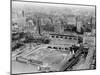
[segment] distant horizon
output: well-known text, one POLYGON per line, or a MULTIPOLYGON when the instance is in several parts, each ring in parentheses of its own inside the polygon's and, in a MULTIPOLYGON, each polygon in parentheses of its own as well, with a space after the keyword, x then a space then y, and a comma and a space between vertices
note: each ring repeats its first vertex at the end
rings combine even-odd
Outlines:
POLYGON ((87 14, 91 14, 91 15, 95 16, 95 6, 87 6, 79 5, 81 6, 77 5, 72 5, 65 3, 67 4, 59 4, 45 3, 33 2, 35 1, 31 2, 27 2, 21 1, 23 2, 19 1, 12 1, 12 8, 17 8, 15 9, 19 8, 17 9, 24 9, 22 10, 29 9, 34 9, 31 11, 33 11, 48 12, 46 13, 54 11, 52 12, 54 12, 58 11, 56 12, 63 13, 68 13, 69 12, 75 14, 85 13, 87 16, 87 14))

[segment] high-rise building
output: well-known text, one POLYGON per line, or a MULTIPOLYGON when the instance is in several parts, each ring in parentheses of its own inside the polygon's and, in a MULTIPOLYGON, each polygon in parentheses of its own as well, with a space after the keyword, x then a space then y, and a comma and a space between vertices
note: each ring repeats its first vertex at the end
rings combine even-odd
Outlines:
POLYGON ((80 32, 81 32, 82 23, 83 22, 79 21, 77 23, 77 31, 80 32))

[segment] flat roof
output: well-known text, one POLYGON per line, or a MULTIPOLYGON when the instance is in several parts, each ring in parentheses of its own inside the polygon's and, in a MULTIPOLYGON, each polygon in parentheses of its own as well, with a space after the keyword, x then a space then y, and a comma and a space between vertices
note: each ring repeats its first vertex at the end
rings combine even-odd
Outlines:
POLYGON ((76 37, 76 35, 71 35, 59 34, 49 34, 52 35, 64 36, 76 37))

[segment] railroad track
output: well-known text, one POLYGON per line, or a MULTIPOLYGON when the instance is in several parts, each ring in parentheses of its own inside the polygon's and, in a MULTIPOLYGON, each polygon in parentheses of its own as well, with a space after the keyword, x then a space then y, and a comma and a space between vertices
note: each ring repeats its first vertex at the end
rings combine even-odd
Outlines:
POLYGON ((77 54, 73 55, 73 57, 67 61, 63 68, 62 67, 61 71, 66 71, 71 70, 74 65, 78 63, 79 59, 82 54, 82 52, 84 52, 85 51, 83 47, 82 47, 75 53, 77 54))

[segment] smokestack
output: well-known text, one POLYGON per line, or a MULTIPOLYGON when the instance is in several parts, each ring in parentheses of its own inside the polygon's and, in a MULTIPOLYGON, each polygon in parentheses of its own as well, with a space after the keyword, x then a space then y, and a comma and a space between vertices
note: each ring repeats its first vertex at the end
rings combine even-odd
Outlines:
POLYGON ((76 16, 76 31, 77 29, 78 25, 77 27, 78 16, 76 16))
POLYGON ((91 28, 92 30, 92 15, 90 19, 91 28))
POLYGON ((37 17, 37 22, 38 32, 41 36, 40 26, 41 22, 40 24, 40 19, 41 18, 37 17))
POLYGON ((24 9, 22 12, 22 16, 24 17, 24 9))

